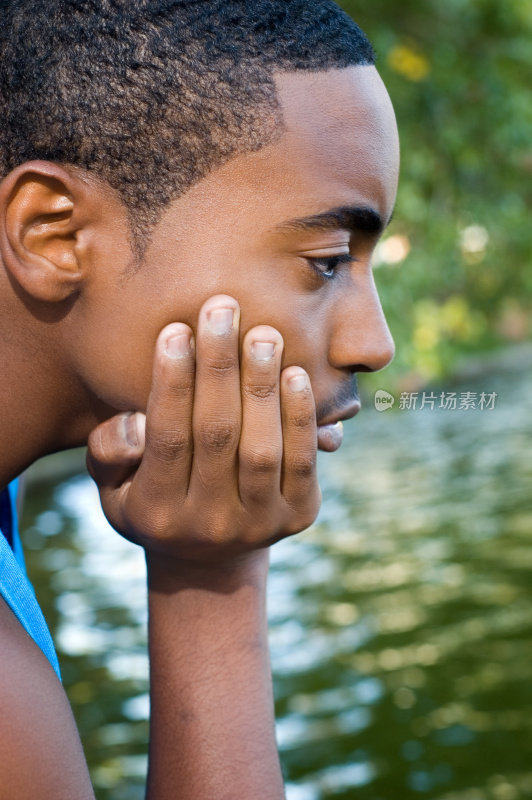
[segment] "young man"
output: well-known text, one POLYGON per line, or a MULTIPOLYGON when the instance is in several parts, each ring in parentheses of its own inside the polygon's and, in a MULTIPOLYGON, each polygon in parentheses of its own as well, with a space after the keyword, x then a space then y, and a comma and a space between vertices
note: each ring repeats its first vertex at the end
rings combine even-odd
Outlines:
POLYGON ((88 462, 109 521, 123 535, 145 547, 148 568, 151 683, 151 734, 148 799, 282 798, 283 786, 275 744, 265 610, 268 545, 311 524, 321 500, 315 472, 316 449, 333 450, 341 444, 341 421, 359 410, 354 373, 384 368, 394 351, 376 293, 370 265, 372 251, 393 210, 398 170, 398 143, 393 109, 373 63, 371 47, 359 29, 330 0, 152 0, 47 0, 8 0, 1 4, 0 271, 2 380, 1 384, 0 487, 4 487, 0 578, 0 800, 81 800, 94 797, 75 726, 58 676, 53 647, 15 556, 19 555, 5 487, 34 460, 48 453, 89 442, 88 462))

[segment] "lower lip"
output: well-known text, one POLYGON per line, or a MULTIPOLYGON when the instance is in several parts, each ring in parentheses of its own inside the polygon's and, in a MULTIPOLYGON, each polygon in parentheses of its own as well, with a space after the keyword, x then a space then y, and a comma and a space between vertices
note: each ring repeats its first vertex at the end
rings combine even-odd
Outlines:
POLYGON ((343 437, 343 426, 341 421, 331 425, 318 426, 318 449, 327 452, 336 452, 342 443, 343 437))

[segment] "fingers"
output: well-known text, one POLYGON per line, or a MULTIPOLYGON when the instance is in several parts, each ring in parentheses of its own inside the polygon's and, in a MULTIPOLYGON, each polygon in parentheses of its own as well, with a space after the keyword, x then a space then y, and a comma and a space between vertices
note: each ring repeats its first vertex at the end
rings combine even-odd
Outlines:
POLYGON ((191 492, 208 490, 216 496, 220 495, 223 487, 232 489, 236 475, 236 455, 240 436, 241 414, 239 353, 239 306, 235 299, 225 295, 218 295, 208 300, 202 308, 198 320, 196 365, 196 394, 193 413, 193 424, 194 456, 190 487, 191 492))
POLYGON ((241 361, 239 357, 239 306, 235 299, 224 294, 210 298, 200 310, 195 341, 191 328, 181 322, 168 325, 157 338, 152 383, 146 414, 121 414, 101 425, 90 435, 88 467, 99 486, 105 512, 112 524, 125 535, 144 546, 185 553, 204 551, 206 539, 235 548, 265 545, 310 525, 319 509, 320 495, 316 473, 317 434, 314 401, 308 376, 300 367, 290 366, 281 373, 284 343, 280 333, 266 324, 251 329, 243 339, 241 361))
POLYGON ((195 370, 194 361, 194 341, 191 329, 183 323, 174 323, 164 328, 157 340, 153 371, 152 386, 148 402, 146 418, 146 439, 145 452, 133 488, 136 493, 149 497, 150 504, 174 502, 186 496, 188 488, 193 446, 191 433, 195 370))
POLYGON ((258 502, 263 504, 268 500, 279 499, 283 445, 281 421, 279 376, 283 349, 283 341, 280 333, 270 326, 257 326, 248 332, 243 340, 241 373, 242 423, 238 457, 239 463, 239 494, 244 505, 258 502))
POLYGON ((308 376, 301 367, 288 367, 283 372, 281 378, 281 401, 284 449, 283 447, 282 493, 290 507, 306 517, 302 522, 301 529, 311 524, 318 511, 321 498, 316 472, 317 442, 316 414, 314 400, 308 376))
POLYGON ((102 487, 115 488, 121 485, 138 465, 143 455, 145 443, 145 416, 140 413, 128 413, 117 415, 101 424, 91 432, 88 440, 87 467, 94 480, 102 487))

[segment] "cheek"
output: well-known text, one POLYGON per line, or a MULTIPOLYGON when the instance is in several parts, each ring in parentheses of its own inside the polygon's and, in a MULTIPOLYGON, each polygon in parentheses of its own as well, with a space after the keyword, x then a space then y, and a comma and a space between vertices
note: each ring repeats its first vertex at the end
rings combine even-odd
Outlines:
POLYGON ((170 293, 156 297, 153 290, 137 291, 132 280, 131 286, 124 286, 121 290, 109 292, 109 296, 84 311, 81 324, 76 326, 77 343, 75 349, 76 369, 83 383, 90 392, 116 410, 145 410, 150 389, 156 340, 161 330, 170 322, 183 321, 175 296, 170 293))
POLYGON ((274 262, 266 268, 256 269, 254 273, 249 272, 246 281, 242 281, 240 286, 234 285, 230 291, 241 304, 241 336, 245 335, 254 326, 263 324, 272 326, 282 335, 284 342, 283 366, 298 365, 310 372, 315 372, 326 365, 331 312, 334 299, 333 292, 309 290, 304 273, 285 261, 280 265, 274 262))
POLYGON ((84 327, 90 333, 79 346, 80 371, 87 386, 106 403, 119 410, 145 410, 151 384, 152 366, 156 340, 163 327, 172 322, 186 322, 196 333, 198 316, 202 305, 209 297, 222 293, 234 296, 241 306, 240 339, 253 327, 264 324, 271 325, 281 333, 285 344, 282 366, 299 365, 308 372, 314 385, 319 386, 327 382, 329 329, 334 308, 332 293, 326 290, 308 291, 303 275, 285 263, 259 263, 247 260, 245 269, 235 268, 235 261, 224 258, 207 264, 197 257, 188 266, 186 275, 176 268, 163 271, 161 263, 145 264, 140 272, 116 292, 112 301, 102 302, 98 312, 84 327))
POLYGON ((158 331, 143 329, 129 321, 115 318, 102 327, 98 335, 84 341, 83 345, 78 351, 79 373, 86 387, 101 400, 117 410, 145 410, 150 389, 153 358, 158 331))
MULTIPOLYGON (((295 297, 291 298, 290 302, 281 305, 280 299, 270 307, 265 307, 259 316, 255 316, 253 324, 247 326, 246 331, 255 324, 267 324, 272 326, 280 332, 283 338, 284 344, 282 367, 297 365, 303 367, 311 377, 318 375, 327 366, 327 345, 328 337, 325 319, 316 303, 310 302, 308 297, 295 297)), ((243 313, 244 322, 246 318, 243 313)))

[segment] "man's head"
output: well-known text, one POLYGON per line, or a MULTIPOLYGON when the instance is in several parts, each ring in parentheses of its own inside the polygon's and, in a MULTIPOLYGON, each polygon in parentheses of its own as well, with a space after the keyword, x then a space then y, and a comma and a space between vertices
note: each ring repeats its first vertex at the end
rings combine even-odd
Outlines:
MULTIPOLYGON (((44 39, 32 20, 33 9, 24 12, 29 24, 17 39, 29 71, 32 58, 38 75, 24 85, 25 71, 11 73, 9 130, 21 149, 4 161, 8 173, 0 187, 0 247, 6 274, 0 280, 8 311, 0 325, 21 330, 20 347, 31 340, 31 358, 43 387, 60 403, 61 445, 81 441, 106 409, 146 409, 155 339, 165 324, 180 320, 195 329, 199 308, 211 294, 230 294, 241 304, 241 335, 257 324, 274 325, 284 337, 283 366, 298 364, 309 372, 318 407, 318 421, 328 421, 353 405, 356 391, 354 372, 381 369, 391 358, 393 347, 373 283, 370 254, 391 215, 397 186, 398 144, 394 114, 385 89, 373 65, 371 48, 358 28, 329 0, 233 2, 127 2, 123 0, 52 1, 43 5, 51 16, 50 41, 44 39), (133 233, 149 230, 138 269, 130 269, 138 254, 131 245, 131 216, 138 222, 133 233), (55 60, 78 46, 80 77, 55 60), (61 123, 60 95, 77 111, 61 123), (16 102, 20 104, 24 135, 15 137, 16 102), (93 18, 94 29, 84 34, 83 18, 93 18), (61 90, 48 77, 62 74, 61 90), (54 109, 47 118, 46 96, 54 109), (34 149, 22 150, 26 137, 34 149)), ((10 2, 6 8, 16 10, 27 3, 10 2)))
POLYGON ((39 159, 73 165, 94 172, 116 189, 130 210, 138 238, 157 220, 164 205, 238 153, 257 150, 281 134, 283 125, 273 73, 298 70, 306 72, 374 63, 371 45, 355 23, 329 0, 82 0, 7 0, 1 2, 0 55, 0 177, 27 160, 39 159))

